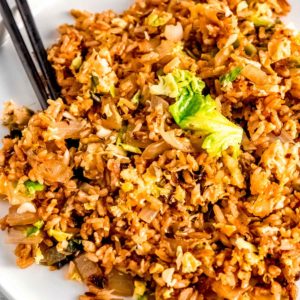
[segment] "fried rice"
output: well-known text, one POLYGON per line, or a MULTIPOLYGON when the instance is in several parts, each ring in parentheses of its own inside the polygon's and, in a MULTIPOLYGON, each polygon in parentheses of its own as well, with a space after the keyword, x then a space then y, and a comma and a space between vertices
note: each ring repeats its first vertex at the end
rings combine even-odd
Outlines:
POLYGON ((0 153, 0 192, 10 205, 9 213, 1 221, 2 229, 8 231, 8 242, 16 245, 17 264, 23 269, 36 262, 56 269, 68 263, 68 278, 84 282, 89 290, 79 300, 122 299, 129 296, 139 299, 177 299, 181 300, 254 299, 297 299, 296 282, 300 273, 300 190, 299 167, 300 35, 283 24, 279 17, 291 10, 287 0, 211 0, 203 1, 181 0, 138 0, 122 15, 111 11, 99 13, 71 10, 76 23, 60 26, 60 40, 48 50, 48 57, 54 68, 61 91, 61 98, 48 101, 49 107, 44 111, 34 113, 11 102, 6 104, 3 123, 9 127, 11 133, 3 139, 3 147, 0 153), (189 103, 189 116, 185 119, 187 101, 197 101, 209 106, 209 110, 195 112, 195 107, 189 103), (213 125, 216 117, 223 121, 213 125))

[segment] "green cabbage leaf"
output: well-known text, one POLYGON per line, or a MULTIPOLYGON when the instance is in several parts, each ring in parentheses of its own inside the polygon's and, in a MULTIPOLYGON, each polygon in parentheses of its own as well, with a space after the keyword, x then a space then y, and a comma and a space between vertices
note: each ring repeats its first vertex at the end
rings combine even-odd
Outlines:
POLYGON ((175 69, 173 72, 159 77, 159 83, 150 87, 151 94, 167 96, 176 100, 172 105, 170 105, 169 110, 175 121, 182 129, 195 131, 203 136, 202 148, 206 150, 211 156, 220 156, 224 150, 231 146, 235 155, 238 155, 242 138, 243 132, 242 128, 230 121, 217 110, 217 105, 210 95, 203 95, 203 91, 205 84, 202 80, 189 71, 179 69, 175 69))

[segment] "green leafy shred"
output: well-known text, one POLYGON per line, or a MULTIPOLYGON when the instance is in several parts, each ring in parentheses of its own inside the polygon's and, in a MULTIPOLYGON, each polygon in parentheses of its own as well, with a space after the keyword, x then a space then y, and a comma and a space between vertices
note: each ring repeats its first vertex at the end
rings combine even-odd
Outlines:
POLYGON ((159 68, 156 73, 157 76, 163 76, 165 74, 163 70, 163 68, 159 68))
POLYGON ((272 11, 270 7, 267 3, 260 3, 259 1, 256 1, 255 5, 254 3, 254 9, 252 13, 251 15, 250 13, 250 19, 256 27, 270 27, 274 25, 274 19, 270 16, 272 13, 272 11))
POLYGON ((101 96, 103 95, 95 93, 91 91, 90 90, 90 95, 91 99, 95 101, 100 103, 101 101, 101 96))
POLYGON ((126 133, 127 127, 125 126, 123 126, 119 131, 117 136, 116 143, 117 146, 120 146, 121 142, 122 144, 124 134, 126 133))
POLYGON ((137 105, 139 104, 141 96, 141 92, 139 89, 134 95, 131 100, 131 102, 137 105))
POLYGON ((149 88, 151 93, 157 95, 164 95, 172 98, 176 98, 176 100, 180 100, 182 98, 186 96, 191 96, 196 93, 201 94, 205 86, 204 82, 200 79, 195 76, 190 72, 184 70, 176 69, 171 73, 166 74, 168 75, 159 76, 159 85, 153 85, 149 88))
POLYGON ((219 79, 221 84, 224 86, 226 86, 230 83, 235 81, 240 73, 241 73, 242 69, 242 67, 238 67, 240 66, 233 68, 232 70, 225 74, 221 76, 220 77, 219 79))
POLYGON ((30 195, 34 195, 35 193, 36 192, 45 190, 44 189, 44 185, 40 184, 39 182, 35 182, 30 180, 26 180, 28 181, 24 182, 25 188, 26 186, 27 191, 30 195))
POLYGON ((81 68, 82 62, 82 58, 79 54, 79 56, 77 56, 72 60, 71 65, 70 67, 72 67, 70 68, 76 71, 79 70, 80 66, 81 68))
POLYGON ((32 226, 30 227, 28 227, 26 231, 26 236, 29 237, 38 233, 39 231, 36 227, 32 226))
POLYGON ((49 229, 47 232, 50 237, 54 237, 58 242, 62 242, 66 240, 68 240, 72 238, 73 234, 64 232, 60 230, 53 229, 49 229))
POLYGON ((252 43, 248 43, 245 47, 244 49, 246 54, 247 54, 247 55, 252 57, 253 56, 257 53, 257 49, 256 48, 252 43))
POLYGON ((68 241, 68 245, 66 249, 67 252, 72 253, 76 252, 77 251, 82 250, 82 240, 77 238, 74 238, 68 241))
POLYGON ((43 227, 44 223, 43 219, 38 221, 33 224, 33 226, 28 227, 26 231, 26 235, 27 237, 35 235, 37 235, 42 227, 43 227))
POLYGON ((111 85, 110 88, 110 93, 112 97, 115 97, 116 95, 116 89, 114 85, 111 85))
POLYGON ((241 42, 239 39, 235 39, 237 40, 232 44, 234 48, 235 49, 236 49, 240 46, 241 42))
POLYGON ((273 20, 267 17, 261 16, 254 16, 256 15, 252 16, 251 20, 256 27, 269 27, 273 26, 274 23, 273 20))
POLYGON ((134 283, 134 299, 139 300, 147 300, 148 298, 148 297, 146 293, 146 282, 141 281, 137 280, 135 280, 134 283))
POLYGON ((123 143, 123 137, 127 129, 127 127, 125 126, 123 126, 118 133, 117 139, 116 140, 116 144, 117 146, 122 147, 123 150, 134 153, 139 154, 143 153, 142 152, 138 147, 125 143, 123 143))
POLYGON ((176 99, 175 103, 170 106, 169 110, 175 121, 182 129, 197 131, 203 138, 202 148, 206 150, 211 156, 220 156, 223 151, 232 145, 235 155, 238 154, 242 138, 243 130, 223 116, 217 109, 216 102, 212 99, 210 95, 204 96, 202 92, 205 86, 204 82, 189 71, 176 69, 171 73, 159 77, 159 84, 150 87, 150 93, 158 95, 163 95, 176 99))
POLYGON ((98 74, 96 72, 92 72, 91 77, 91 87, 93 91, 95 91, 100 82, 98 74))
POLYGON ((140 154, 143 152, 138 147, 123 143, 119 143, 120 146, 126 151, 138 154, 140 154))
POLYGON ((150 26, 157 27, 164 25, 172 18, 172 14, 171 13, 158 11, 154 9, 151 13, 146 19, 146 24, 150 26))

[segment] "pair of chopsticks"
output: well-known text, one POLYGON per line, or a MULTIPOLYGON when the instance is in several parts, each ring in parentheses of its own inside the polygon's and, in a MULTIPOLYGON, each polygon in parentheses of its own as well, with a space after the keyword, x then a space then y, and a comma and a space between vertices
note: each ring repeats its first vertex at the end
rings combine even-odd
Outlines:
POLYGON ((15 48, 33 88, 35 93, 42 108, 43 109, 47 108, 47 99, 55 99, 60 95, 60 90, 56 80, 55 74, 47 58, 47 53, 44 47, 35 23, 29 6, 26 0, 16 0, 17 7, 23 22, 35 56, 37 65, 39 66, 40 72, 39 72, 33 59, 26 45, 17 25, 12 12, 6 0, 0 0, 0 13, 2 16, 4 25, 8 32, 13 42, 15 48))

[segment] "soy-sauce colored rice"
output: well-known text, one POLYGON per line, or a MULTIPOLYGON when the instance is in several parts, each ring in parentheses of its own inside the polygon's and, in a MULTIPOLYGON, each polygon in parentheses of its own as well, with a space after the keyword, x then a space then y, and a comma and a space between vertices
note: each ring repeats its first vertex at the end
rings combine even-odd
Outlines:
POLYGON ((75 24, 60 26, 60 40, 48 50, 49 59, 56 71, 58 82, 62 89, 62 99, 50 100, 48 110, 34 113, 7 103, 4 121, 13 133, 4 139, 0 156, 1 192, 11 205, 10 212, 2 220, 2 229, 8 230, 9 242, 16 243, 17 264, 24 269, 35 262, 57 267, 69 262, 69 278, 85 281, 88 291, 80 300, 116 299, 134 291, 136 299, 244 299, 296 299, 296 281, 300 273, 300 192, 299 163, 300 35, 285 26, 279 18, 291 9, 286 0, 247 1, 233 0, 182 1, 166 0, 139 0, 120 16, 112 11, 93 14, 88 12, 73 10, 75 24), (244 130, 240 154, 236 159, 230 147, 218 157, 209 156, 199 145, 188 151, 194 134, 178 128, 168 109, 173 100, 168 97, 151 95, 149 88, 158 82, 158 75, 170 73, 177 68, 193 72, 206 83, 205 92, 215 99, 223 115, 244 130), (162 119, 165 132, 174 132, 166 141, 160 129, 162 119), (242 69, 236 78, 229 77, 229 72, 238 67, 242 69), (162 24, 153 26, 153 19, 162 24))

